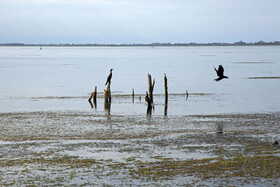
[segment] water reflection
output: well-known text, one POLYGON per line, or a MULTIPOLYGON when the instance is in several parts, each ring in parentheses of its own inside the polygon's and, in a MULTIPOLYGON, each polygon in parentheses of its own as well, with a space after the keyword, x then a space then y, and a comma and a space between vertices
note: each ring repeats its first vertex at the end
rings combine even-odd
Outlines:
POLYGON ((93 104, 91 100, 88 100, 89 103, 91 108, 93 109, 93 106, 96 110, 97 108, 97 104, 96 100, 92 100, 94 101, 93 104))
POLYGON ((216 126, 217 124, 216 133, 222 134, 223 132, 224 125, 221 123, 217 123, 216 126))
POLYGON ((89 99, 88 101, 89 103, 91 108, 93 109, 93 105, 91 101, 89 99))
POLYGON ((110 115, 111 109, 111 102, 104 102, 104 110, 107 116, 108 121, 110 118, 111 120, 111 113, 110 115))
POLYGON ((167 115, 167 112, 168 106, 169 105, 165 104, 164 109, 164 117, 168 116, 167 115))
POLYGON ((152 108, 155 108, 149 105, 147 107, 147 113, 146 113, 148 118, 150 118, 152 114, 152 108))

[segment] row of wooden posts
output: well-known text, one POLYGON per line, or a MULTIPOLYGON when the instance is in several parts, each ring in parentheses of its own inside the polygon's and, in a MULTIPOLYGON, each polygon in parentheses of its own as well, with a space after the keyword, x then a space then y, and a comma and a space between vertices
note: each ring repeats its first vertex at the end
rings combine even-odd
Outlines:
MULTIPOLYGON (((147 109, 147 115, 151 113, 152 106, 153 102, 153 92, 155 84, 155 80, 154 78, 152 82, 152 78, 150 74, 148 74, 148 91, 146 91, 145 100, 147 103, 148 108, 147 109)), ((107 85, 106 91, 105 89, 104 92, 104 107, 108 109, 108 105, 112 104, 111 103, 111 90, 110 88, 111 84, 110 81, 107 85)), ((97 97, 97 86, 95 86, 95 88, 94 92, 91 92, 89 97, 88 100, 91 105, 92 109, 94 103, 94 107, 97 108, 97 101, 96 103, 97 97), (93 100, 93 105, 91 101, 91 100, 93 100)), ((164 80, 165 98, 165 115, 167 115, 168 96, 168 95, 167 77, 165 73, 164 76, 164 80)), ((132 100, 134 103, 134 89, 132 89, 132 100)), ((186 99, 188 99, 188 93, 186 90, 186 99)), ((141 101, 141 97, 140 95, 140 99, 141 101)))

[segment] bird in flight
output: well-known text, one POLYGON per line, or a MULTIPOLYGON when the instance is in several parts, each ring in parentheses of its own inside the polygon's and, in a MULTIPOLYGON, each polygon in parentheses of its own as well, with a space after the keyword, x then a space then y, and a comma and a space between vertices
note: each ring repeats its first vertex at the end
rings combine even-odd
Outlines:
POLYGON ((110 69, 110 73, 107 78, 107 80, 105 84, 106 85, 109 83, 111 83, 112 74, 112 70, 114 69, 110 69))
POLYGON ((229 78, 226 76, 224 76, 224 69, 222 65, 219 65, 218 70, 214 67, 215 71, 216 71, 218 78, 214 80, 218 81, 222 80, 224 78, 229 78))

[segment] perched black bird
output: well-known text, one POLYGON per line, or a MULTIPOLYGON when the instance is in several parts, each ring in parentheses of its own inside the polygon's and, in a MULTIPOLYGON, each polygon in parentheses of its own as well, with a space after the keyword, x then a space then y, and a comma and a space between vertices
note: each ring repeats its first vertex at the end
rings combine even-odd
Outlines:
POLYGON ((222 80, 224 78, 229 78, 226 76, 224 76, 224 69, 222 65, 219 65, 218 70, 214 67, 215 71, 216 71, 218 78, 214 80, 218 81, 222 80))
POLYGON ((107 78, 107 82, 104 84, 107 85, 109 83, 111 83, 112 74, 112 70, 114 69, 110 69, 110 73, 107 78))

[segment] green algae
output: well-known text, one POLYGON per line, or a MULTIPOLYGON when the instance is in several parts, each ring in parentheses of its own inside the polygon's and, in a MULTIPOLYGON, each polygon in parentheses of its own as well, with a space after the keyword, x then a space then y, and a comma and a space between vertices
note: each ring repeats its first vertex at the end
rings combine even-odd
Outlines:
POLYGON ((130 176, 138 178, 143 177, 155 180, 161 180, 172 179, 178 175, 194 175, 200 178, 204 179, 226 177, 228 178, 233 177, 250 177, 273 178, 278 179, 280 176, 279 170, 280 166, 280 158, 277 156, 266 155, 268 156, 254 156, 250 157, 246 156, 241 156, 230 159, 217 158, 213 158, 197 160, 181 160, 177 161, 168 159, 155 162, 137 163, 137 169, 133 170, 130 170, 130 176))

